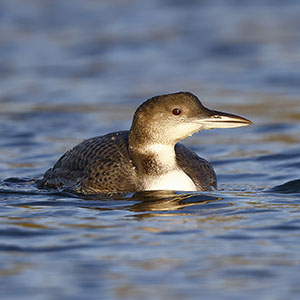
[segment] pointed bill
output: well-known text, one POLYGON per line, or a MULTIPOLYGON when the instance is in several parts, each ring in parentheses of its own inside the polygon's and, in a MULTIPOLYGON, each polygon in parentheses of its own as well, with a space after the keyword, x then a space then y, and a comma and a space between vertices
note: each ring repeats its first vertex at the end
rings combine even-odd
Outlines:
POLYGON ((222 128, 233 128, 251 125, 252 123, 251 121, 245 118, 232 114, 216 111, 211 111, 212 114, 209 117, 198 120, 199 123, 203 125, 203 128, 207 129, 222 128))

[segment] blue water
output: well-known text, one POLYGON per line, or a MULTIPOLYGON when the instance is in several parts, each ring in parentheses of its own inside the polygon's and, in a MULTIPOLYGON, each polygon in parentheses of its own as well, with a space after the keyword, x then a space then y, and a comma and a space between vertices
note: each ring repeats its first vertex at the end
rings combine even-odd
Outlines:
POLYGON ((107 1, 61 0, 1 0, 0 5, 0 191, 0 297, 5 300, 26 299, 226 299, 299 299, 300 248, 300 2, 295 0, 227 1, 160 1, 116 0, 107 1), (182 90, 194 92, 208 108, 239 114, 254 121, 254 125, 235 129, 202 131, 183 142, 212 163, 218 176, 219 188, 216 192, 167 194, 155 193, 128 194, 114 197, 82 197, 65 193, 37 189, 35 183, 63 152, 86 138, 129 128, 134 109, 150 96, 182 90))

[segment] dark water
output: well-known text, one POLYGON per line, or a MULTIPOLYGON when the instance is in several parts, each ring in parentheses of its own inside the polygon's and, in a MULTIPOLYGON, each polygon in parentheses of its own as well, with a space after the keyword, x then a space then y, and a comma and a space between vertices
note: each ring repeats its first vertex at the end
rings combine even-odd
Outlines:
POLYGON ((1 0, 0 5, 0 255, 0 299, 273 299, 299 299, 300 254, 300 2, 295 0, 230 1, 155 1, 119 0, 106 1, 80 0, 1 0), (34 182, 66 150, 85 138, 129 127, 133 111, 144 100, 155 94, 185 90, 196 93, 209 108, 240 114, 252 120, 255 125, 244 128, 202 132, 184 141, 187 145, 212 162, 218 176, 219 190, 212 193, 170 194, 152 193, 132 194, 115 197, 81 197, 57 192, 37 190, 34 182))

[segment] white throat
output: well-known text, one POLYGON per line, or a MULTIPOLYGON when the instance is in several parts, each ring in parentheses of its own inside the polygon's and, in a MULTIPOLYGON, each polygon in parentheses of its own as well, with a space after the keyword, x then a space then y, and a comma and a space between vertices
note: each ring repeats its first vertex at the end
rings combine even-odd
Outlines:
POLYGON ((170 145, 158 144, 153 144, 142 150, 146 154, 150 154, 155 155, 157 162, 165 167, 165 171, 163 174, 155 176, 147 176, 144 180, 144 190, 166 190, 189 191, 196 191, 197 189, 195 185, 191 179, 183 170, 178 167, 176 160, 176 156, 174 146, 170 145))

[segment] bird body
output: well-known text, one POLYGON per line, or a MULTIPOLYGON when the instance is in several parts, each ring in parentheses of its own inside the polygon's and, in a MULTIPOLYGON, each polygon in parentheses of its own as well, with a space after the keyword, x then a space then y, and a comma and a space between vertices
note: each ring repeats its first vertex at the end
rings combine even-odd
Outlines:
POLYGON ((39 183, 39 187, 50 188, 62 188, 75 193, 88 194, 131 192, 154 190, 207 191, 216 188, 217 182, 215 173, 210 163, 182 144, 178 142, 202 129, 207 129, 219 127, 226 128, 244 126, 251 124, 249 120, 233 115, 209 110, 203 106, 196 96, 185 91, 173 94, 163 95, 151 98, 142 104, 135 113, 130 131, 115 132, 85 140, 64 154, 56 163, 53 168, 49 169, 39 183))

